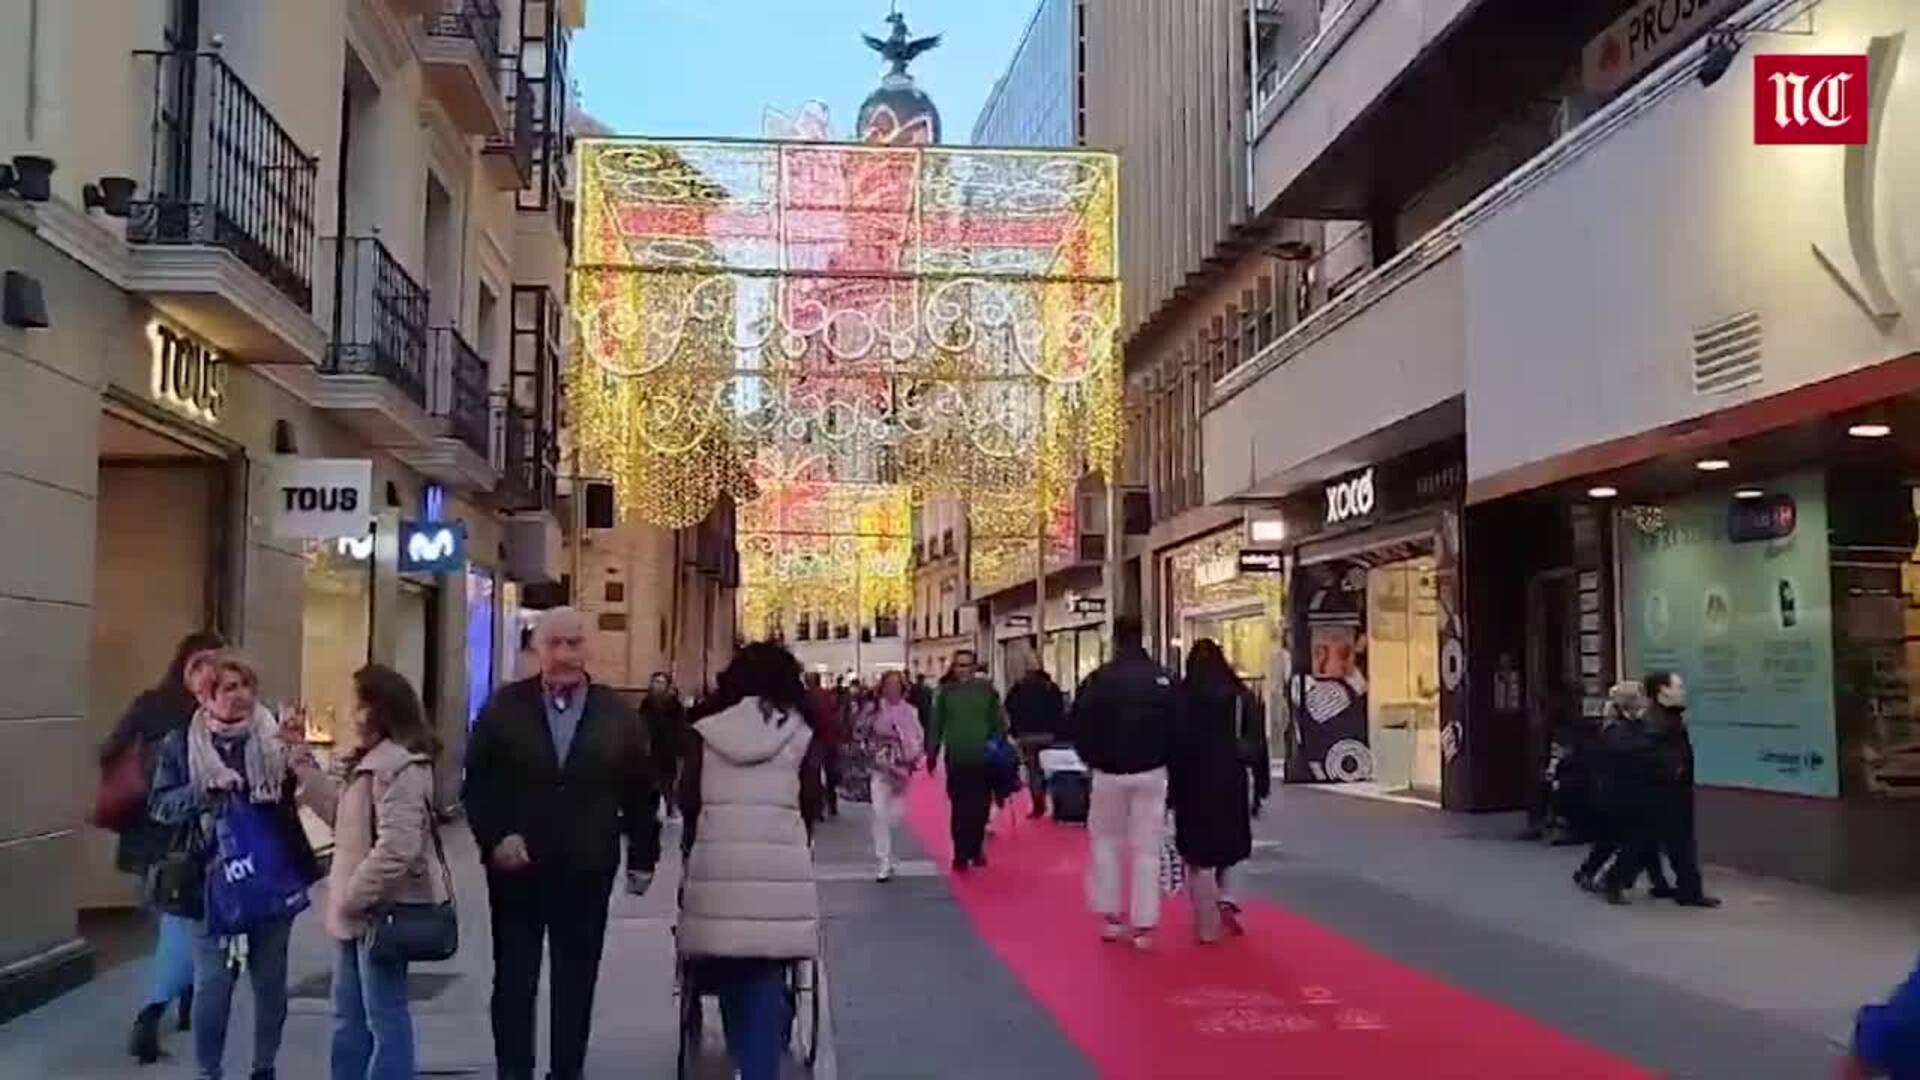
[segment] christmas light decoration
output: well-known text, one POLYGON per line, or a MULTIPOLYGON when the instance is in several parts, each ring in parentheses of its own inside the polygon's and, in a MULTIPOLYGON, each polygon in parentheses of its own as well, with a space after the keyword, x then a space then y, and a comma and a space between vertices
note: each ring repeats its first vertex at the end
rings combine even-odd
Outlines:
POLYGON ((747 466, 766 450, 817 452, 835 482, 901 486, 915 499, 947 494, 1015 494, 1033 504, 1059 502, 1083 465, 1105 470, 1119 453, 1122 369, 1115 341, 1120 299, 1114 247, 1115 158, 1104 153, 780 142, 604 139, 581 141, 576 264, 572 280, 571 431, 587 473, 613 477, 626 512, 675 528, 700 520, 721 497, 748 498, 747 466))
POLYGON ((977 581, 1030 577, 1042 532, 1054 565, 1075 555, 1074 486, 1087 469, 1109 472, 1119 454, 1123 422, 1115 223, 1117 160, 1107 152, 953 149, 919 144, 927 133, 889 114, 872 117, 868 145, 819 142, 831 126, 823 106, 809 105, 794 117, 768 112, 773 141, 581 139, 568 375, 570 434, 584 472, 613 479, 622 513, 673 529, 701 521, 722 498, 740 505, 742 629, 763 634, 801 613, 857 624, 911 603, 911 505, 932 497, 966 497, 977 581))

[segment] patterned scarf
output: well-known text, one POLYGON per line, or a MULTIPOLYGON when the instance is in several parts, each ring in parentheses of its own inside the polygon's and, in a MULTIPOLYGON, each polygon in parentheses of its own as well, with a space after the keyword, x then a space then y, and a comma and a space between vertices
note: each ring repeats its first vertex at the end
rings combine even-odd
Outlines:
POLYGON ((276 803, 281 800, 283 783, 288 769, 287 756, 274 715, 263 706, 257 705, 250 720, 229 723, 213 717, 204 709, 197 710, 188 729, 188 765, 191 782, 197 791, 210 791, 219 785, 237 780, 256 803, 276 803), (215 745, 215 738, 245 738, 244 756, 245 776, 241 777, 222 758, 215 745))

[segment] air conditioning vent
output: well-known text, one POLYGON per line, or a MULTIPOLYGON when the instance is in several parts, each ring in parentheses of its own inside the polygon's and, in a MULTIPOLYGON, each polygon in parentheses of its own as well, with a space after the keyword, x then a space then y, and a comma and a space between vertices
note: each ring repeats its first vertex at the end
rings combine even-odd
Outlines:
POLYGON ((1764 377, 1762 358, 1762 323, 1758 312, 1748 312, 1695 329, 1692 343, 1692 381, 1696 395, 1719 395, 1760 383, 1764 377))

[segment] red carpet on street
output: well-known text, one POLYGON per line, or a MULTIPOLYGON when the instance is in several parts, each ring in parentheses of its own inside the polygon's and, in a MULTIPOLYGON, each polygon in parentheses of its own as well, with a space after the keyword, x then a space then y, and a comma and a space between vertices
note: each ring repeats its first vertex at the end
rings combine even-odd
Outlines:
MULTIPOLYGON (((994 818, 997 835, 989 841, 990 868, 948 880, 977 930, 1104 1076, 1118 1078, 1230 1077, 1349 1078, 1477 1078, 1578 1080, 1651 1076, 1647 1071, 1553 1030, 1511 1009, 1479 998, 1360 946, 1283 909, 1255 901, 1245 905, 1247 936, 1203 947, 1192 939, 1185 895, 1167 896, 1162 925, 1149 954, 1102 941, 1084 900, 1085 829, 1024 818, 1024 796, 994 818)), ((909 825, 944 869, 951 855, 943 784, 922 779, 910 795, 909 825)))

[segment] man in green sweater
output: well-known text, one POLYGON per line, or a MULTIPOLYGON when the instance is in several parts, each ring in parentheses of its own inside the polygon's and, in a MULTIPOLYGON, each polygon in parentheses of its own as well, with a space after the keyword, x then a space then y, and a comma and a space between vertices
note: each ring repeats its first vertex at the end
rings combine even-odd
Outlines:
POLYGON ((955 654, 947 680, 936 696, 928 738, 927 768, 931 774, 945 749, 954 871, 963 873, 976 866, 985 867, 984 838, 991 802, 985 760, 987 743, 1005 734, 1006 722, 1000 698, 991 684, 977 676, 975 655, 963 649, 955 654))

